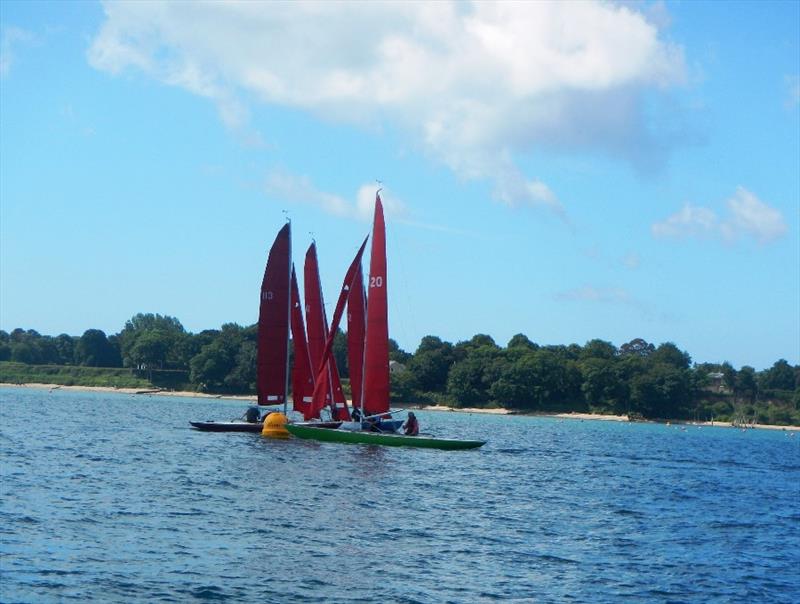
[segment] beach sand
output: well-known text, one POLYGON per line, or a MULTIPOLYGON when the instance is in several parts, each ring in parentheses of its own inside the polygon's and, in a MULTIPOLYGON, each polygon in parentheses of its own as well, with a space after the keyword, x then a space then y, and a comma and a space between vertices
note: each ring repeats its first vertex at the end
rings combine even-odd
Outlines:
MULTIPOLYGON (((16 384, 0 383, 1 387, 45 389, 50 391, 59 390, 118 393, 142 395, 188 397, 233 400, 254 403, 258 398, 254 395, 224 395, 208 394, 189 391, 173 391, 154 389, 120 388, 107 387, 73 386, 34 383, 24 384, 16 384)), ((460 408, 441 405, 422 405, 407 404, 393 406, 398 408, 440 412, 474 413, 500 415, 519 415, 549 417, 562 419, 581 420, 629 422, 628 416, 623 415, 610 415, 570 412, 572 413, 519 413, 503 408, 460 408)), ((735 427, 729 422, 683 422, 679 421, 657 422, 646 419, 644 423, 656 423, 679 427, 694 426, 735 427)), ((790 431, 800 431, 800 426, 787 426, 760 424, 754 424, 753 428, 790 431)), ((750 429, 739 427, 743 430, 750 429)))

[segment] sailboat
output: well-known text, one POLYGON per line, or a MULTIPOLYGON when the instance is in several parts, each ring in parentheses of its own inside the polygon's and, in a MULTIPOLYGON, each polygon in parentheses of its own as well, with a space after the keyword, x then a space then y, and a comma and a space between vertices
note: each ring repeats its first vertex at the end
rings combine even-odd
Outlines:
MULTIPOLYGON (((389 400, 390 389, 388 327, 387 273, 385 225, 382 202, 378 191, 376 195, 371 247, 370 268, 367 286, 366 319, 363 359, 363 375, 359 402, 363 417, 369 417, 392 423, 392 427, 403 422, 391 419, 389 400)), ((287 424, 285 429, 295 437, 321 441, 449 449, 467 449, 481 447, 486 441, 471 441, 412 436, 355 430, 327 430, 306 426, 287 424)), ((334 332, 337 328, 344 301, 358 294, 357 276, 365 241, 345 277, 332 324, 333 332, 329 334, 323 358, 331 353, 334 332)), ((317 397, 320 386, 318 381, 313 396, 317 397)))
MULTIPOLYGON (((288 401, 289 373, 289 335, 292 264, 291 259, 291 227, 288 221, 279 231, 270 249, 260 292, 257 349, 257 400, 259 407, 282 405, 285 413, 288 401)), ((205 431, 242 432, 261 432, 262 426, 256 416, 247 418, 255 421, 238 420, 227 422, 189 422, 194 428, 205 431)))

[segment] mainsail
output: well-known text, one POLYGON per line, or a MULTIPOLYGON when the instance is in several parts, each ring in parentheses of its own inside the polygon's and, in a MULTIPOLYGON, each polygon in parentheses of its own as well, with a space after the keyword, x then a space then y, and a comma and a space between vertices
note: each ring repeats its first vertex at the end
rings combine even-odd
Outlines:
POLYGON ((270 250, 261 288, 258 329, 257 364, 257 383, 258 405, 266 405, 285 404, 288 385, 288 340, 290 301, 291 243, 290 224, 286 223, 280 230, 270 250))
POLYGON ((366 415, 385 413, 389 411, 389 379, 388 334, 387 272, 386 253, 385 226, 382 203, 379 194, 376 194, 368 285, 367 314, 364 359, 363 394, 363 407, 366 415))
POLYGON ((303 311, 294 266, 292 266, 291 283, 291 324, 292 340, 294 347, 294 363, 292 369, 292 394, 294 410, 306 415, 310 406, 314 385, 303 317, 303 311))

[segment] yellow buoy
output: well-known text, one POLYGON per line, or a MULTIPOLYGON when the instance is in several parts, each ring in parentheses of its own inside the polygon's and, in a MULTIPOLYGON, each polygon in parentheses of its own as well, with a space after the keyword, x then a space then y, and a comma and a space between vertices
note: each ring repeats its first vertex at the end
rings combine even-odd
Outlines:
POLYGON ((277 438, 286 439, 290 436, 288 431, 286 430, 285 425, 288 421, 288 419, 283 413, 275 412, 267 415, 264 421, 262 431, 262 436, 273 438, 277 438))

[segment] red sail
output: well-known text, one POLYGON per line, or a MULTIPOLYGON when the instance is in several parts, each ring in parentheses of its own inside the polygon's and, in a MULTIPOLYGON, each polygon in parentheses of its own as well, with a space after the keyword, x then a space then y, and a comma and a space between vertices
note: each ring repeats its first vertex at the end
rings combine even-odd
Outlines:
POLYGON ((368 293, 363 386, 363 405, 366 416, 389 411, 388 309, 387 300, 387 276, 385 226, 382 204, 379 195, 376 194, 375 210, 371 248, 370 268, 367 287, 368 293))
POLYGON ((292 339, 294 347, 294 362, 292 370, 292 389, 293 407, 295 411, 303 413, 305 418, 308 411, 314 387, 305 329, 302 309, 294 266, 292 266, 291 283, 291 321, 292 339))
POLYGON ((360 262, 348 297, 347 334, 348 361, 352 398, 352 407, 357 408, 361 406, 362 385, 364 354, 364 347, 366 300, 366 293, 364 289, 362 268, 360 262))
MULTIPOLYGON (((332 350, 335 337, 346 304, 357 274, 360 275, 361 260, 367 241, 365 239, 346 273, 335 309, 330 332, 328 335, 323 353, 322 364, 333 364, 332 350)), ((325 386, 323 382, 326 374, 324 365, 316 377, 312 404, 313 408, 321 408, 325 399, 325 386)), ((338 399, 334 396, 337 404, 334 408, 334 419, 346 420, 350 419, 346 404, 342 408, 338 403, 338 399)))
MULTIPOLYGON (((307 252, 304 269, 306 315, 309 351, 313 376, 319 376, 322 365, 322 359, 328 334, 327 319, 325 313, 320 281, 315 243, 312 243, 307 252)), ((319 413, 324 405, 329 405, 334 419, 350 418, 339 376, 338 370, 334 358, 330 357, 325 366, 327 370, 321 382, 325 396, 320 406, 318 399, 311 403, 307 419, 314 417, 319 417, 319 413)), ((319 378, 314 380, 316 386, 319 378)))
POLYGON ((290 226, 288 222, 279 232, 270 250, 261 289, 258 329, 257 368, 257 389, 259 405, 268 405, 283 404, 286 398, 289 318, 289 283, 291 262, 290 253, 291 244, 290 226))
POLYGON ((308 346, 311 364, 312 375, 316 376, 318 372, 326 337, 326 330, 322 300, 315 243, 312 243, 305 256, 304 273, 304 293, 308 346))

